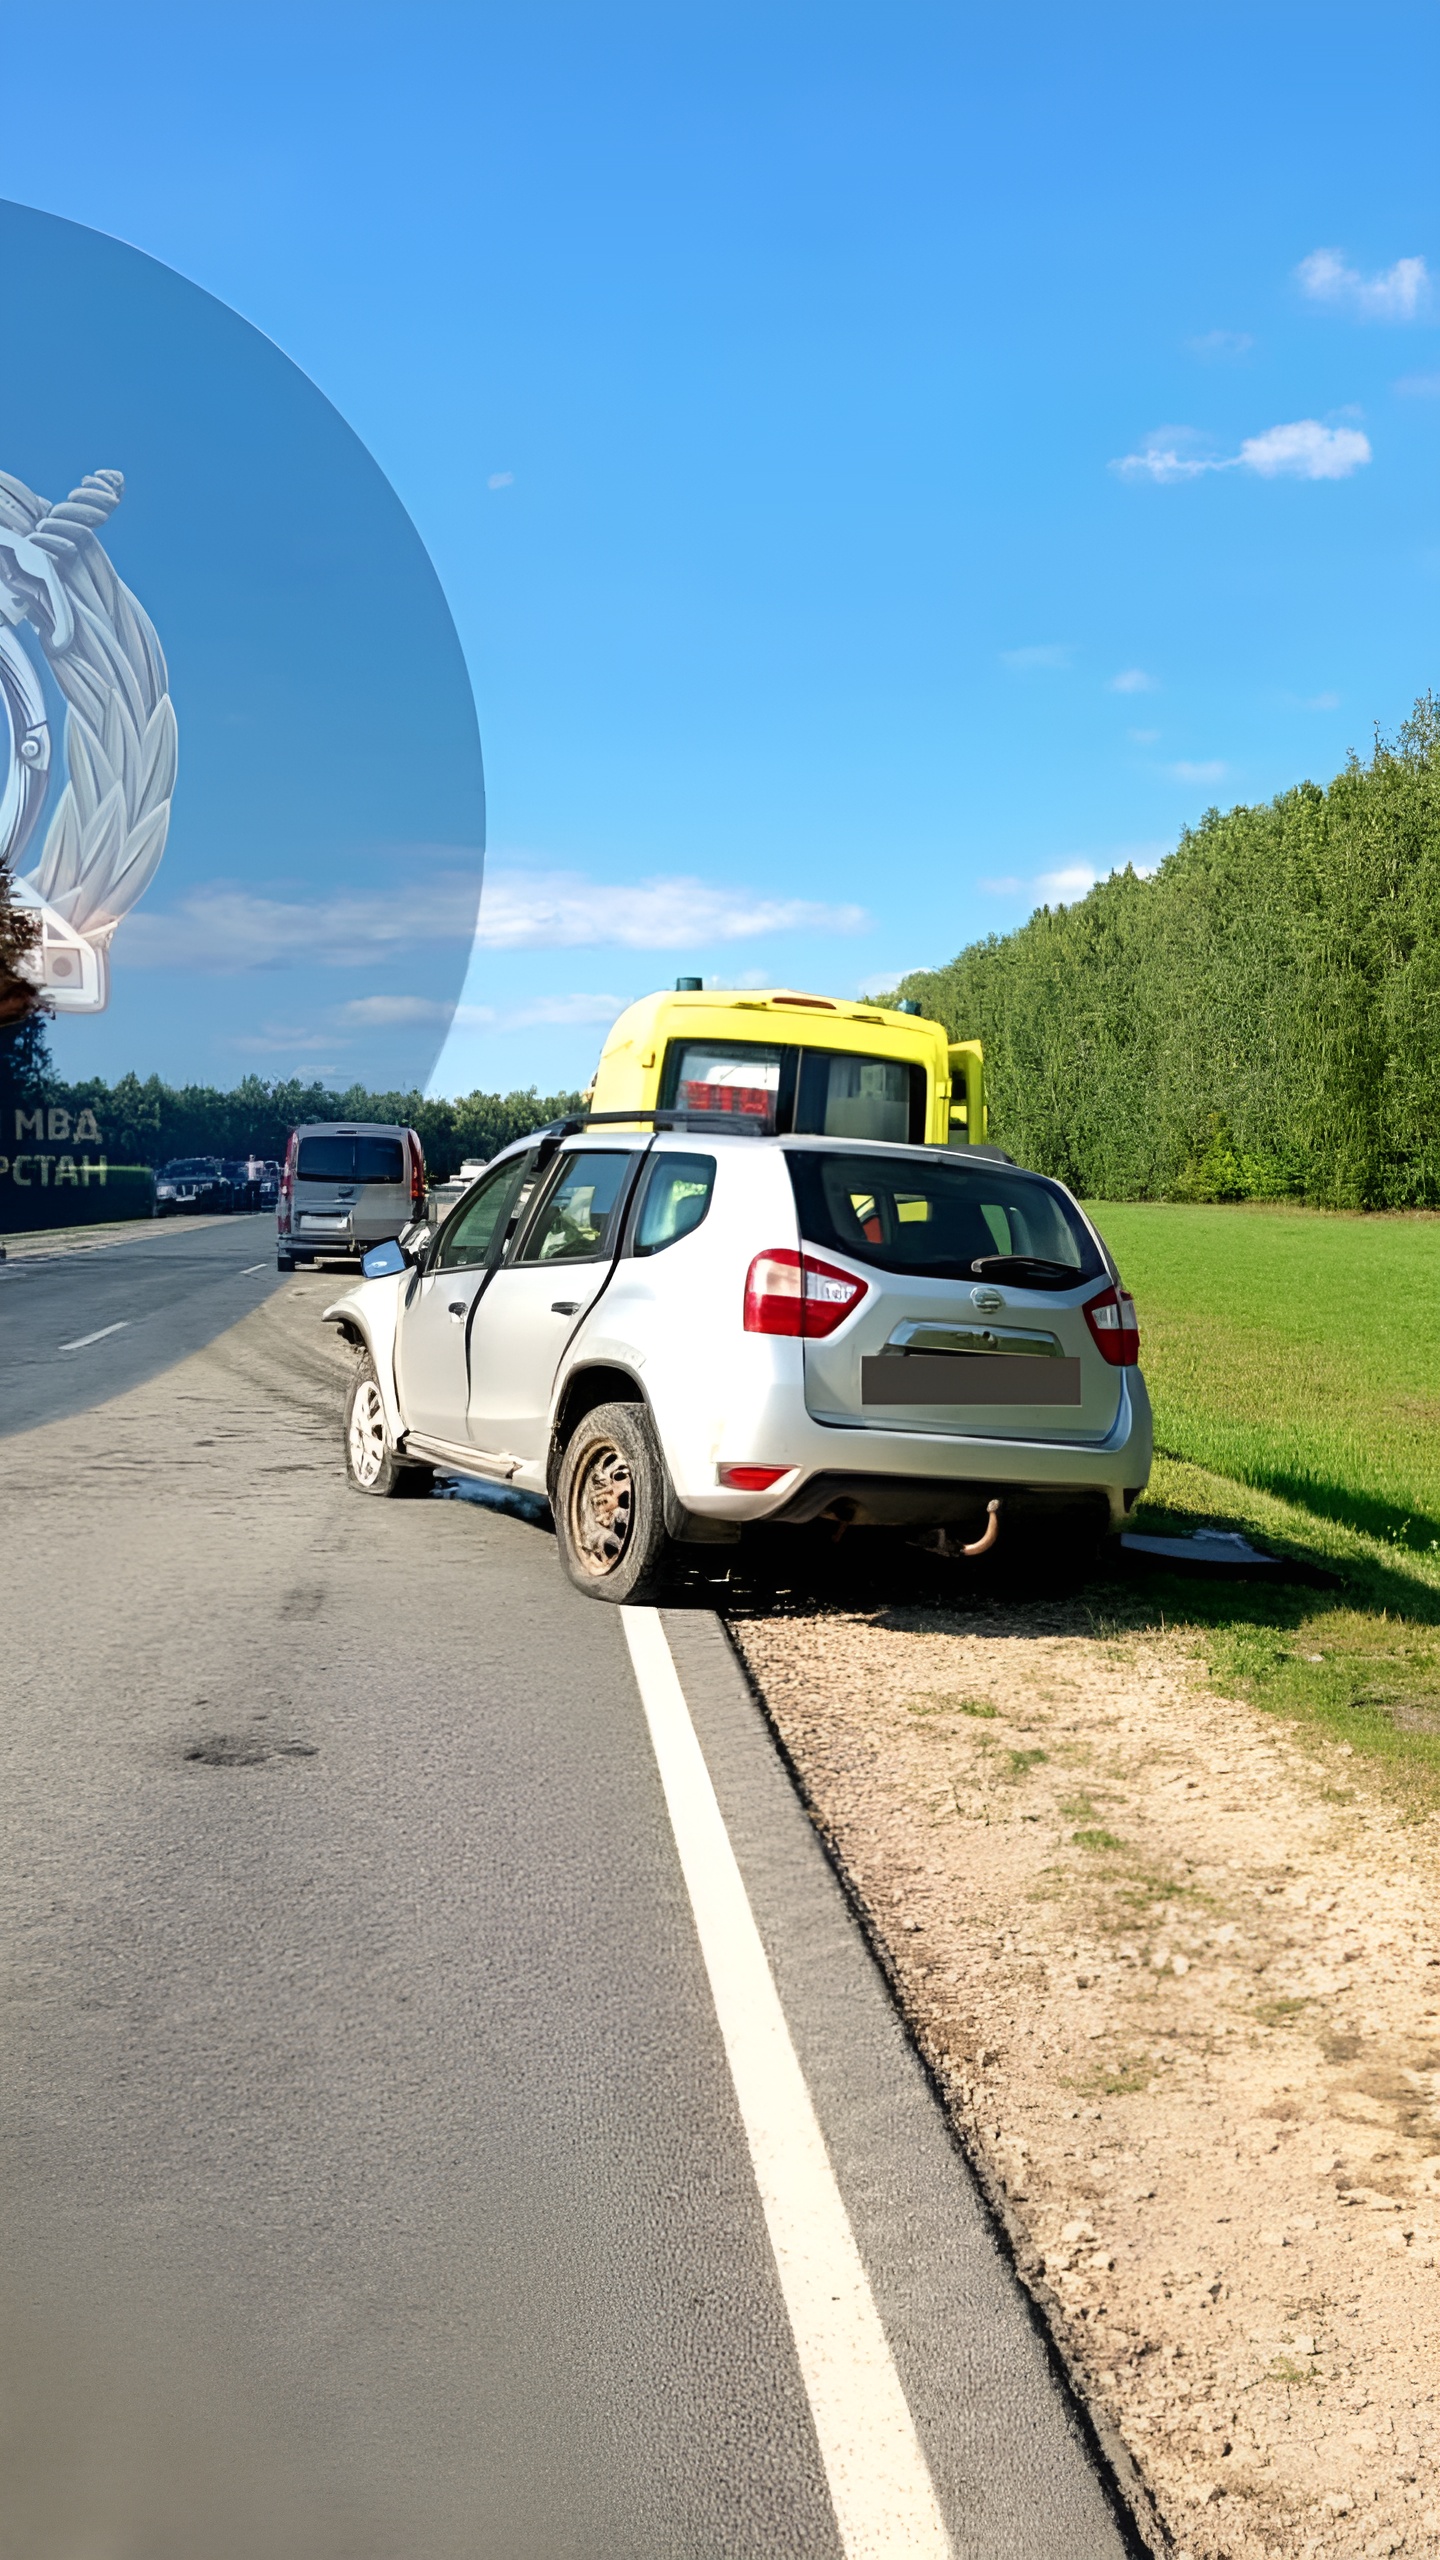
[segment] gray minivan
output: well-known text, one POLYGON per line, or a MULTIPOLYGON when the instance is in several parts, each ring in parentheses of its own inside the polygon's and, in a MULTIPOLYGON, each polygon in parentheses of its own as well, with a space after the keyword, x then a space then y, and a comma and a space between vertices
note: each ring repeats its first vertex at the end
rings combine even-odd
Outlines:
POLYGON ((283 1273, 322 1257, 359 1255, 377 1242, 396 1237, 404 1227, 425 1214, 426 1176, 420 1139, 413 1129, 386 1124, 316 1123, 299 1126, 290 1134, 277 1202, 277 1268, 283 1273))

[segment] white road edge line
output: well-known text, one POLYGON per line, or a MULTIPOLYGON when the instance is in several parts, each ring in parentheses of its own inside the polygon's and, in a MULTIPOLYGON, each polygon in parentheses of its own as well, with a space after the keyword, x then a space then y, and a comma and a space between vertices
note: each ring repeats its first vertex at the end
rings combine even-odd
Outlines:
POLYGON ((660 1617, 654 1608, 626 1606, 621 1616, 689 1895, 846 2560, 952 2560, 952 2549, 926 2462, 829 2157, 660 1617))
POLYGON ((75 1351, 86 1347, 126 1328, 130 1320, 120 1321, 85 1336, 58 1346, 59 1351, 65 1352, 75 1351))

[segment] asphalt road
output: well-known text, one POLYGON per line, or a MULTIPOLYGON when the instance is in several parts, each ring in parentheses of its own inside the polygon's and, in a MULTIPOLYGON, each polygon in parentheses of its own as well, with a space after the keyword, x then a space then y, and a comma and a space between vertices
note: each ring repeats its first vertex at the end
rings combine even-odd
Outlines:
POLYGON ((0 1265, 0 1436, 88 1408, 157 1374, 230 1327, 276 1286, 274 1212, 193 1224, 186 1219, 139 1224, 132 1234, 84 1243, 58 1238, 53 1247, 13 1254, 0 1265))
MULTIPOLYGON (((337 1428, 346 1357, 315 1322, 332 1280, 254 1278, 268 1302, 223 1333, 177 1288, 173 1333, 208 1327, 204 1348, 86 1412, 75 1407, 7 1442, 0 1491, 8 1591, 0 1923, 6 2063, 0 2125, 0 2544, 27 2560, 835 2560, 842 2549, 760 2196, 620 1615, 570 1592, 545 1530, 465 1501, 365 1502, 343 1483, 337 1428)), ((955 2553, 965 2560, 1109 2560, 1128 2547, 917 2063, 713 1617, 673 1611, 662 1622, 955 2553)), ((99 1324, 129 1289, 139 1329, 145 1276, 101 1278, 99 1258, 52 1313, 32 1279, 17 1294, 34 1346, 99 1324)), ((213 1313, 247 1259, 237 1226, 150 1245, 152 1290, 181 1275, 213 1313)))

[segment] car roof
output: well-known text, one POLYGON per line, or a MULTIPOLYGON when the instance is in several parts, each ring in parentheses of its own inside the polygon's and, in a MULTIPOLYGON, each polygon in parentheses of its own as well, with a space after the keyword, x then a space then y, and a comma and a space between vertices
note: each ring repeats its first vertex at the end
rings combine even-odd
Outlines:
POLYGON ((322 1121, 296 1124, 295 1134, 301 1137, 316 1135, 381 1135, 405 1137, 413 1134, 406 1124, 386 1123, 322 1121))

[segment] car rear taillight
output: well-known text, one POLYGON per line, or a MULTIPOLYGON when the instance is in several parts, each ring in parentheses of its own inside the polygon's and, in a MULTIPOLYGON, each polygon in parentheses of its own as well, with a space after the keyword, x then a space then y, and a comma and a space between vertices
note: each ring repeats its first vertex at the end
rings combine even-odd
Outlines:
POLYGON ((1123 1288, 1109 1287, 1084 1304, 1083 1311, 1093 1337, 1103 1357, 1111 1366, 1137 1365, 1139 1350, 1138 1320, 1133 1299, 1123 1288))
POLYGON ((418 1137, 412 1132, 409 1140, 411 1160, 411 1172, 410 1189, 412 1209, 417 1218, 423 1217, 426 1197, 426 1179, 423 1155, 418 1137))
POLYGON ((280 1173, 277 1194, 277 1222, 282 1233, 290 1229, 296 1163, 298 1159, 299 1136, 297 1130, 289 1136, 284 1163, 280 1173))
POLYGON ((744 1330, 755 1333, 817 1339, 831 1335, 868 1292, 867 1282, 812 1255, 777 1247, 755 1256, 747 1275, 744 1300, 744 1330))
POLYGON ((717 1481, 725 1488, 750 1492, 763 1492, 793 1471, 787 1466, 762 1465, 722 1462, 717 1465, 717 1481))

